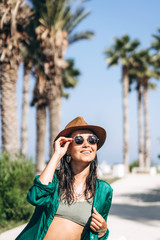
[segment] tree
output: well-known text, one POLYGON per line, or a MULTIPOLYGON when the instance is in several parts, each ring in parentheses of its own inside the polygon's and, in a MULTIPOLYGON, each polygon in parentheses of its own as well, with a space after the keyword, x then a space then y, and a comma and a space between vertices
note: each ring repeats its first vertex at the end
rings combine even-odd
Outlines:
MULTIPOLYGON (((61 95, 62 97, 69 98, 69 94, 66 91, 66 89, 71 88, 75 88, 78 82, 78 77, 80 76, 80 72, 79 70, 75 68, 75 63, 73 59, 67 59, 67 61, 68 67, 63 71, 62 76, 62 80, 61 95)), ((50 158, 53 153, 53 139, 50 139, 50 158)), ((62 109, 56 107, 54 115, 56 116, 61 114, 60 110, 62 109)), ((55 125, 54 125, 55 127, 57 126, 55 125)))
POLYGON ((21 146, 21 154, 25 156, 27 156, 27 152, 28 138, 28 120, 29 102, 29 89, 30 77, 32 65, 32 63, 29 59, 24 57, 23 52, 21 54, 23 58, 24 73, 23 74, 23 93, 22 108, 22 112, 21 129, 21 134, 20 138, 21 146))
POLYGON ((139 44, 139 40, 130 41, 130 37, 128 35, 124 35, 121 39, 117 38, 115 38, 115 40, 114 44, 111 48, 107 48, 104 52, 109 67, 120 63, 122 66, 122 79, 123 99, 123 160, 125 165, 125 169, 126 173, 128 172, 129 168, 129 148, 128 144, 129 140, 129 135, 128 108, 128 101, 129 81, 128 70, 129 64, 129 60, 133 51, 137 48, 139 44))
POLYGON ((93 35, 92 31, 88 31, 77 33, 73 31, 76 27, 82 20, 88 16, 89 11, 85 12, 83 5, 84 1, 75 9, 73 5, 76 1, 72 2, 68 0, 64 1, 57 1, 49 0, 37 1, 33 0, 32 2, 34 11, 31 22, 31 29, 34 26, 31 37, 31 39, 34 34, 36 41, 36 51, 34 50, 34 54, 35 71, 38 79, 39 71, 43 73, 45 83, 44 85, 45 87, 41 93, 43 96, 45 95, 47 105, 49 109, 50 127, 50 141, 51 143, 59 131, 60 125, 60 114, 62 91, 63 83, 62 79, 62 75, 68 65, 64 58, 66 49, 67 49, 68 45, 82 39, 90 39, 93 35))
MULTIPOLYGON (((45 160, 44 162, 45 156, 45 146, 44 141, 45 143, 46 123, 46 113, 47 101, 44 88, 45 88, 45 83, 48 81, 44 80, 45 76, 44 77, 43 73, 39 73, 39 79, 37 79, 36 84, 34 91, 34 97, 32 101, 31 105, 36 105, 37 107, 36 115, 37 127, 37 136, 36 151, 37 155, 36 172, 38 174, 44 169, 45 165, 45 160)), ((61 93, 63 97, 68 98, 69 94, 65 92, 65 89, 71 88, 75 87, 78 81, 77 77, 81 74, 80 73, 79 70, 74 67, 74 61, 73 59, 69 59, 67 60, 68 66, 63 73, 62 76, 63 85, 62 86, 62 93, 61 93)), ((50 142, 51 146, 50 149, 53 149, 53 141, 50 142)), ((60 113, 55 113, 58 114, 60 113)))
POLYGON ((26 15, 28 14, 29 10, 28 6, 21 0, 15 1, 1 1, 0 4, 0 50, 0 67, 1 65, 0 73, 1 77, 0 81, 1 101, 1 111, 2 133, 2 151, 6 151, 13 155, 18 152, 19 148, 18 133, 17 108, 16 92, 17 72, 19 64, 21 60, 20 55, 20 50, 22 43, 25 38, 24 28, 27 22, 27 18, 26 15))
POLYGON ((133 53, 131 58, 130 59, 129 73, 130 83, 131 84, 134 82, 136 82, 137 97, 138 107, 138 156, 139 167, 143 167, 145 166, 144 159, 144 146, 143 127, 142 121, 143 111, 142 113, 143 107, 142 109, 143 105, 142 99, 143 95, 143 83, 144 85, 143 77, 143 73, 145 68, 143 59, 144 57, 148 52, 148 50, 141 50, 141 51, 133 53))
MULTIPOLYGON (((143 164, 142 157, 142 135, 141 122, 142 112, 139 112, 139 128, 140 138, 141 142, 139 142, 139 164, 142 168, 144 166, 148 168, 150 167, 150 153, 149 155, 150 150, 150 146, 149 125, 149 110, 148 105, 149 107, 148 90, 151 89, 155 89, 156 85, 151 82, 152 77, 153 78, 159 78, 159 74, 157 70, 154 65, 153 55, 152 57, 150 54, 148 49, 144 50, 142 50, 132 55, 132 59, 130 72, 135 79, 136 79, 137 85, 138 95, 140 99, 141 96, 143 92, 144 116, 144 162, 143 164)), ((139 105, 143 104, 139 101, 139 105)))

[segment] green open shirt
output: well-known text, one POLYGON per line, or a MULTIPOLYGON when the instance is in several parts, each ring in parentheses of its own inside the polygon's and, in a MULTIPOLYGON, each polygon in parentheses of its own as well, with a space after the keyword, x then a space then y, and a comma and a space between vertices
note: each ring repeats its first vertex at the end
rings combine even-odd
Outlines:
MULTIPOLYGON (((38 175, 35 177, 34 184, 29 191, 27 197, 28 202, 35 206, 36 206, 34 213, 28 224, 20 234, 15 240, 43 240, 52 221, 55 215, 59 205, 59 201, 58 188, 59 182, 57 178, 56 174, 55 174, 52 181, 47 185, 42 184, 39 179, 38 175)), ((107 221, 108 213, 111 205, 112 197, 112 189, 110 185, 104 181, 97 179, 96 186, 96 191, 94 199, 92 209, 92 213, 94 206, 101 216, 107 221)), ((98 239, 98 234, 90 229, 90 218, 85 226, 81 236, 81 240, 97 240, 99 239, 104 240, 108 238, 109 232, 108 228, 106 234, 102 237, 98 239)))

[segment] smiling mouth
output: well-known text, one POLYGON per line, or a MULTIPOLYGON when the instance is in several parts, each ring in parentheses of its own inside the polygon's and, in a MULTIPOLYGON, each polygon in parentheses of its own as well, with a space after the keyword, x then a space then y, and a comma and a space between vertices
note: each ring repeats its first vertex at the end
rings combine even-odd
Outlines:
POLYGON ((90 154, 92 152, 88 151, 83 151, 80 153, 86 154, 90 154))

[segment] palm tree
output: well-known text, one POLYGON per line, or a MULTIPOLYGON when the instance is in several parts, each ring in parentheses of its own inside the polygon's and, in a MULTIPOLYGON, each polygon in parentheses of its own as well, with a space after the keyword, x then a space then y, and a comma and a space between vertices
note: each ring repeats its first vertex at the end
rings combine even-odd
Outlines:
POLYGON ((131 58, 130 59, 129 73, 130 83, 131 84, 134 82, 136 82, 137 97, 138 107, 138 150, 139 158, 138 156, 139 167, 143 168, 145 166, 144 159, 144 143, 143 139, 144 139, 143 135, 143 131, 142 116, 143 116, 142 109, 143 104, 142 100, 143 94, 143 87, 144 83, 143 78, 143 73, 145 69, 143 58, 148 54, 148 50, 141 50, 141 51, 134 53, 133 53, 131 58))
POLYGON ((46 112, 47 100, 45 94, 45 90, 44 92, 46 80, 44 74, 44 73, 39 71, 39 74, 37 75, 35 88, 34 89, 34 97, 31 104, 32 106, 35 105, 36 107, 36 125, 37 131, 36 152, 36 174, 40 174, 44 168, 45 166, 45 160, 44 162, 45 156, 45 144, 46 126, 46 112))
MULTIPOLYGON (((131 72, 135 74, 135 79, 136 77, 138 87, 143 87, 143 91, 144 109, 144 158, 144 162, 142 165, 142 158, 140 161, 140 166, 144 166, 147 168, 151 167, 150 166, 150 153, 149 155, 150 149, 150 145, 149 126, 149 111, 148 104, 149 106, 148 90, 151 89, 155 89, 156 87, 157 86, 149 81, 154 77, 155 78, 159 78, 159 74, 157 70, 154 65, 154 57, 149 54, 149 49, 145 50, 143 50, 135 54, 134 55, 132 59, 134 63, 132 66, 136 63, 136 67, 131 68, 131 72)), ((142 146, 141 144, 141 148, 142 150, 142 146)), ((141 136, 142 138, 142 133, 141 136)))
MULTIPOLYGON (((63 71, 62 76, 62 81, 61 96, 67 98, 69 98, 69 94, 66 91, 66 89, 71 88, 75 88, 78 82, 78 77, 80 76, 80 72, 79 70, 75 68, 75 63, 73 59, 67 59, 67 61, 68 67, 63 71)), ((50 138, 50 158, 53 153, 53 139, 50 138)), ((62 109, 58 108, 57 109, 57 114, 55 111, 55 116, 60 115, 60 112, 58 112, 62 109)))
POLYGON ((128 101, 129 81, 128 70, 129 64, 129 60, 133 51, 137 48, 139 44, 139 40, 130 41, 130 37, 128 35, 124 35, 121 39, 117 38, 115 38, 115 40, 114 44, 111 48, 107 48, 104 52, 109 67, 121 63, 122 67, 122 78, 123 98, 123 160, 125 165, 125 169, 126 173, 128 172, 129 168, 129 148, 128 144, 129 140, 129 132, 128 127, 129 129, 128 116, 128 101))
POLYGON ((23 78, 23 95, 22 108, 22 112, 21 129, 21 137, 20 135, 21 143, 21 154, 25 156, 27 155, 28 136, 28 120, 29 102, 29 89, 30 79, 30 75, 32 71, 32 62, 29 57, 28 52, 26 54, 26 50, 27 50, 24 46, 23 49, 21 51, 21 55, 23 59, 23 65, 24 69, 23 78))
MULTIPOLYGON (((36 115, 37 125, 37 135, 36 152, 37 156, 36 157, 37 160, 36 165, 36 173, 38 174, 44 169, 45 163, 44 158, 45 160, 45 146, 44 141, 45 143, 46 123, 46 108, 48 104, 45 91, 46 87, 45 85, 47 82, 43 73, 41 71, 38 76, 40 77, 36 80, 36 85, 34 91, 34 96, 31 105, 36 105, 37 109, 36 115)), ((65 89, 71 88, 75 87, 78 81, 77 77, 81 74, 80 73, 74 66, 74 61, 73 59, 69 59, 67 60, 68 66, 63 73, 62 76, 63 86, 62 84, 61 94, 63 97, 68 98, 69 94, 65 92, 65 89)), ((51 146, 50 146, 51 152, 53 147, 53 141, 50 141, 51 146)), ((52 152, 51 153, 50 151, 50 155, 52 155, 52 152)), ((60 113, 55 113, 58 114, 60 113)))
POLYGON ((35 60, 36 64, 35 71, 43 71, 45 78, 45 84, 44 93, 46 97, 47 105, 49 109, 50 127, 50 141, 51 143, 59 131, 60 125, 60 114, 62 91, 63 83, 62 79, 62 75, 68 65, 64 58, 66 49, 67 49, 68 45, 82 39, 90 39, 93 35, 92 31, 88 31, 77 33, 73 31, 76 27, 84 18, 88 16, 89 12, 85 12, 83 5, 84 2, 73 11, 73 4, 77 1, 57 1, 49 0, 37 1, 33 0, 32 2, 34 10, 34 13, 32 17, 31 25, 35 27, 34 33, 32 32, 31 38, 33 39, 32 35, 34 34, 36 40, 36 53, 34 49, 34 57, 39 61, 35 60))
POLYGON ((18 0, 14 1, 12 0, 4 1, 6 0, 0 2, 0 59, 0 63, 1 67, 0 72, 1 77, 0 81, 1 101, 1 111, 2 133, 2 151, 6 151, 11 154, 15 154, 19 149, 18 132, 17 109, 16 89, 17 75, 18 67, 21 60, 20 57, 20 49, 22 45, 22 41, 25 39, 24 28, 27 22, 27 18, 26 15, 28 14, 29 10, 28 6, 24 2, 23 0, 18 0))

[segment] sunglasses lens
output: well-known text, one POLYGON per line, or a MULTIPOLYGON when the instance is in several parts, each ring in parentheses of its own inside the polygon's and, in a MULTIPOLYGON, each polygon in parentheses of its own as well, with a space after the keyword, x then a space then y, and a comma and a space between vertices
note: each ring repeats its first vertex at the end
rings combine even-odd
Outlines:
POLYGON ((82 144, 84 140, 82 136, 76 136, 74 139, 74 140, 77 145, 81 145, 82 144))
POLYGON ((93 144, 97 144, 98 140, 99 139, 95 136, 89 136, 88 140, 90 144, 95 145, 93 144))

